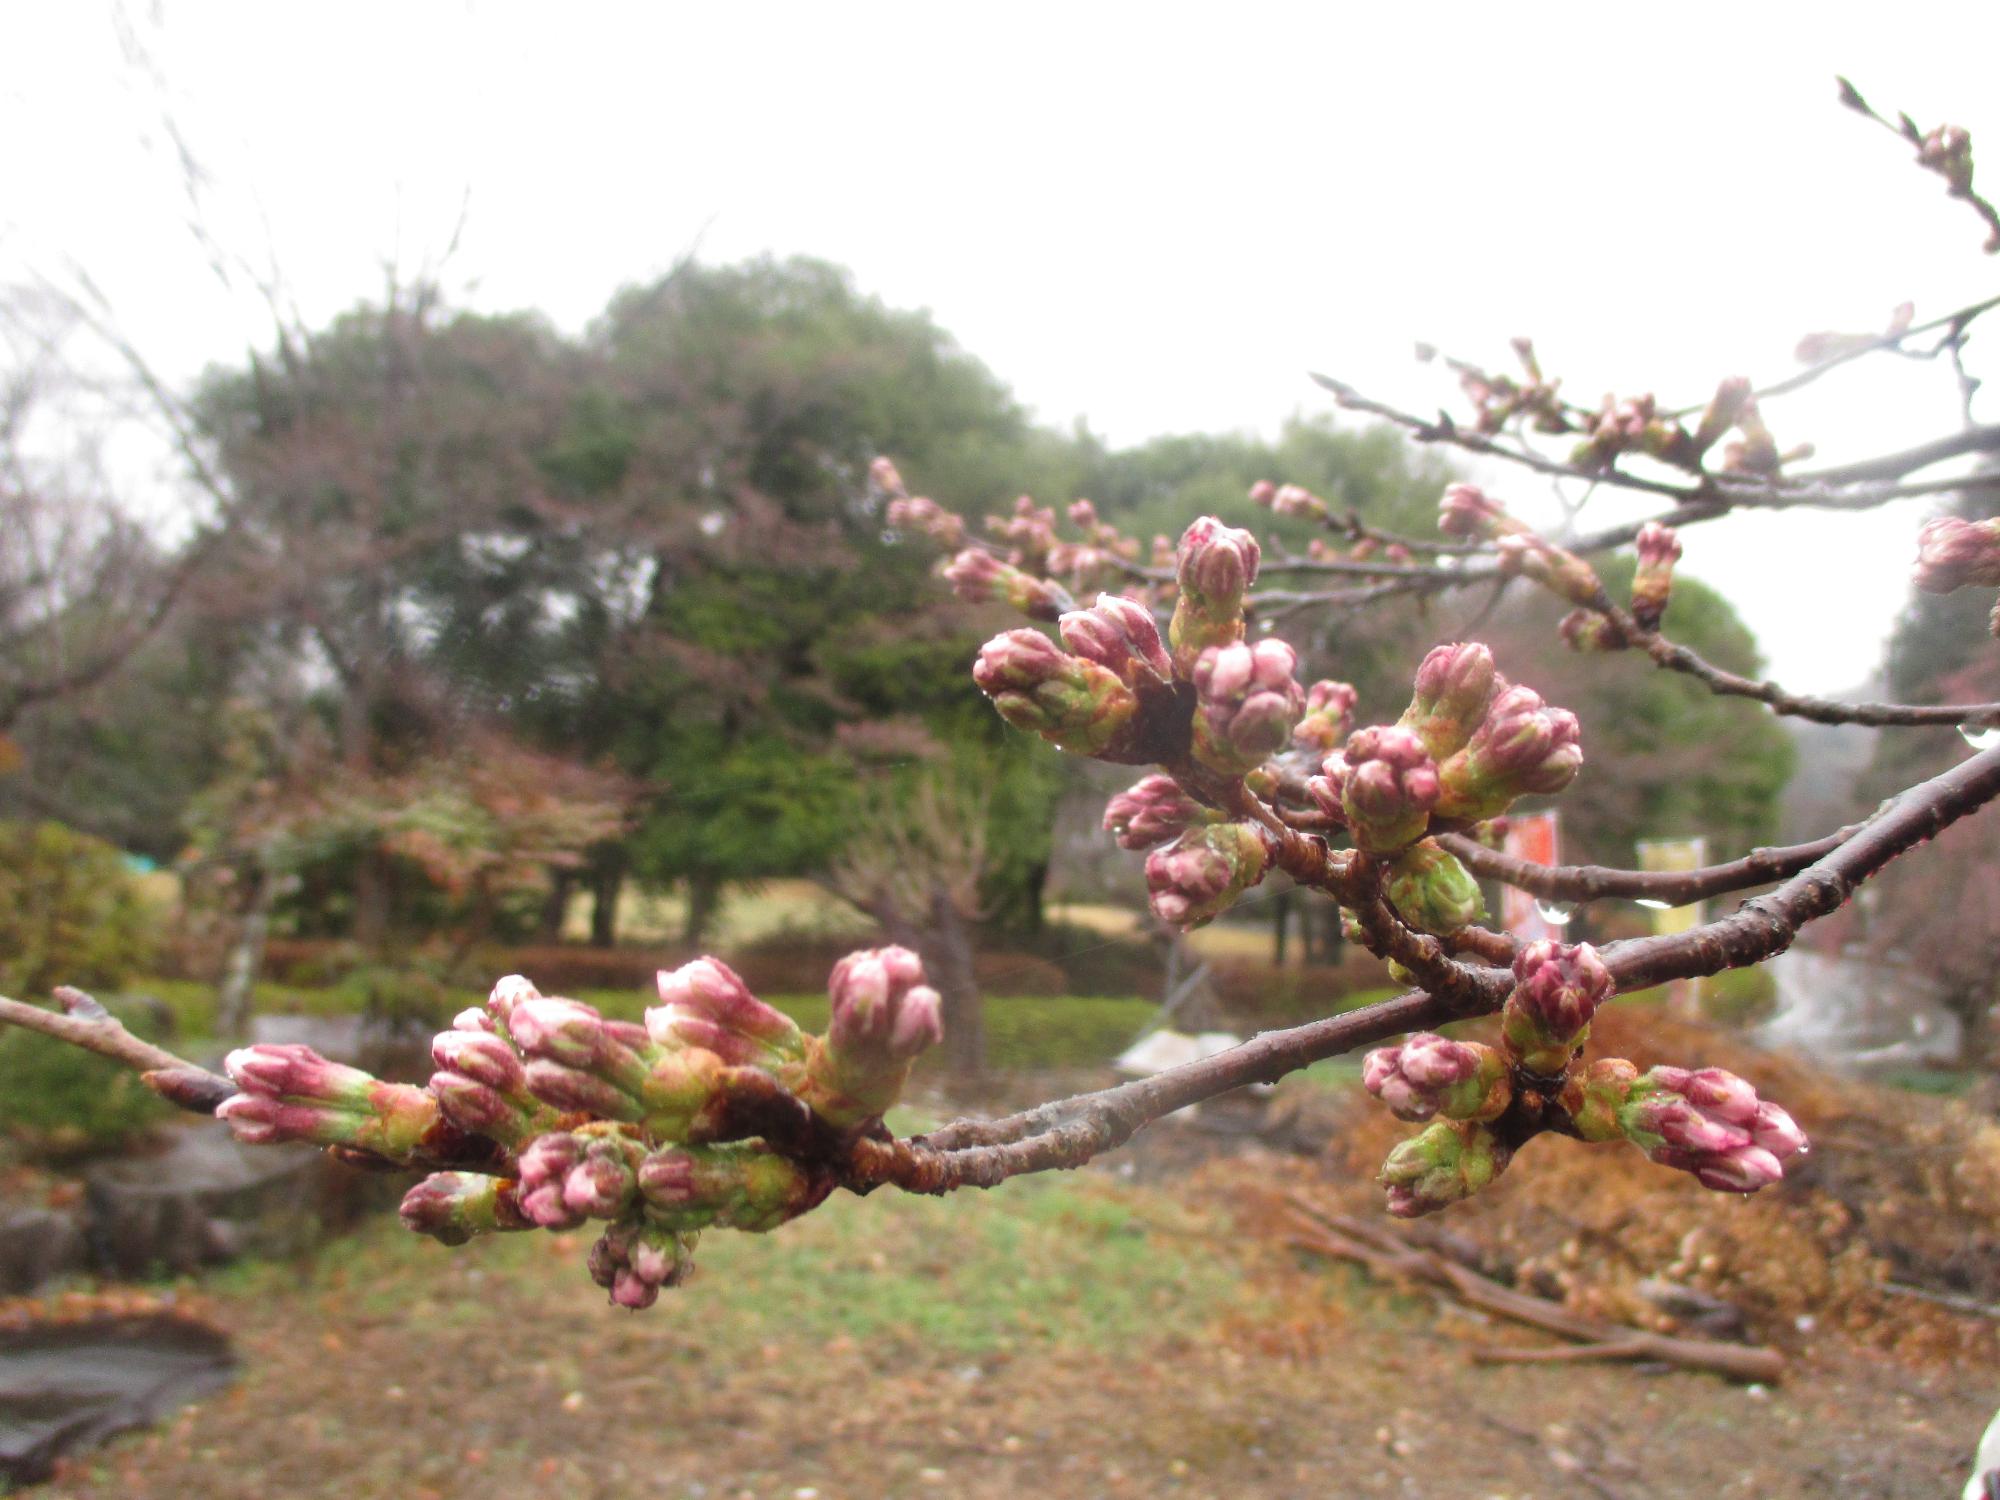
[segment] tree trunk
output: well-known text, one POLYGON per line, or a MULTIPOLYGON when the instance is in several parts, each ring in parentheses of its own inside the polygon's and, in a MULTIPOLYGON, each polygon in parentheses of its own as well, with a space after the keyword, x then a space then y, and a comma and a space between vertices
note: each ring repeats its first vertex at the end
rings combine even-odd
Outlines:
POLYGON ((554 945, 562 940, 568 907, 575 883, 575 871, 562 867, 552 867, 549 872, 550 882, 537 925, 537 942, 546 945, 554 945))
POLYGON ((216 1018, 216 1034, 229 1040, 247 1036, 252 1006, 252 999, 268 933, 269 913, 275 894, 276 879, 260 862, 254 868, 253 882, 238 934, 228 953, 218 990, 216 1018))
POLYGON ((710 874, 692 874, 687 877, 687 901, 682 936, 685 943, 693 947, 703 946, 721 903, 722 885, 720 880, 710 874))
POLYGON ((386 946, 390 922, 392 869, 387 855, 378 849, 371 848, 363 852, 356 873, 353 937, 362 950, 372 956, 379 955, 386 946))
POLYGON ((966 920, 944 890, 933 891, 925 957, 927 970, 943 1001, 944 1057, 949 1070, 962 1078, 976 1077, 984 1071, 986 1060, 986 1035, 983 1002, 977 983, 972 936, 966 920))
POLYGON ((625 873, 623 857, 601 859, 590 872, 592 903, 590 942, 593 947, 604 948, 615 946, 617 938, 617 910, 625 873))

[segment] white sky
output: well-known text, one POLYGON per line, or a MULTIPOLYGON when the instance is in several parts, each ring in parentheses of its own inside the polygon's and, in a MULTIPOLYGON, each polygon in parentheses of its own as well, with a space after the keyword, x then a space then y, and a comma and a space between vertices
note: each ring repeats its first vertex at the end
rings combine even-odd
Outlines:
MULTIPOLYGON (((178 376, 239 356, 261 328, 254 297, 219 291, 186 233, 180 178, 159 127, 163 99, 216 180, 207 215, 231 249, 278 265, 306 317, 317 320, 379 289, 386 259, 413 265, 441 248, 469 193, 468 229, 448 280, 471 306, 540 308, 574 330, 621 284, 661 272, 698 238, 706 259, 804 251, 843 263, 891 304, 924 306, 1050 422, 1081 418, 1118 444, 1185 430, 1262 429, 1328 404, 1302 373, 1316 367, 1418 407, 1456 399, 1447 378, 1410 360, 1416 338, 1500 363, 1508 336, 1526 331, 1579 397, 1652 388, 1674 404, 1701 400, 1722 374, 1782 375, 1803 331, 1878 327, 1908 297, 1922 320, 2000 289, 2000 259, 1980 255, 1981 226, 1889 136, 1834 105, 1832 74, 1846 71, 1875 104, 2000 143, 2000 5, 1461 6, 869 5, 160 4, 21 4, 0 12, 0 273, 87 267, 156 365, 178 376), (163 87, 120 49, 120 25, 143 40, 163 87)), ((1866 675, 1904 593, 1919 504, 1865 517, 1746 518, 1689 532, 1687 569, 1729 590, 1789 686, 1836 691, 1866 675)), ((1831 461, 1920 440, 1957 420, 1949 373, 1898 366, 1768 414, 1781 443, 1811 435, 1831 461)), ((1500 492, 1530 509, 1547 494, 1510 479, 1500 492)))

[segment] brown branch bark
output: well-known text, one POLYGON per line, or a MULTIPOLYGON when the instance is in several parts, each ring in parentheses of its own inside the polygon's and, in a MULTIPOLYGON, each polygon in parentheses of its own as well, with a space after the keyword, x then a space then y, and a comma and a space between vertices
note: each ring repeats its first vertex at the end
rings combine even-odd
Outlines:
POLYGON ((1793 846, 1758 848, 1740 859, 1687 871, 1649 872, 1602 866, 1544 866, 1496 851, 1463 834, 1441 834, 1437 840, 1473 872, 1544 898, 1584 902, 1612 898, 1659 900, 1678 906, 1786 878, 1831 853, 1864 825, 1855 824, 1813 841, 1793 846))

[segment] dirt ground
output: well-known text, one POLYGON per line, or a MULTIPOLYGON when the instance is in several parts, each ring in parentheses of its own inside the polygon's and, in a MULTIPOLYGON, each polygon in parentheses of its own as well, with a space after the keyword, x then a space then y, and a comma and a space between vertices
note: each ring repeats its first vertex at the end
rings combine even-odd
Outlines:
POLYGON ((710 1236, 698 1278, 646 1315, 613 1312, 582 1275, 580 1236, 514 1236, 449 1252, 380 1224, 299 1264, 226 1273, 200 1289, 202 1307, 237 1338, 245 1376, 228 1394, 73 1464, 40 1494, 77 1500, 327 1496, 441 1500, 538 1496, 863 1500, 894 1496, 1481 1497, 1936 1497, 1957 1494, 1973 1444, 2000 1401, 2000 1361, 1961 1352, 1994 1347, 1989 1323, 1913 1354, 1885 1351, 1824 1318, 1787 1340, 1788 1376, 1769 1388, 1626 1364, 1472 1365, 1469 1344, 1549 1342, 1292 1250, 1245 1205, 1337 1166, 1231 1141, 1210 1119, 1149 1130, 1134 1150, 1081 1173, 945 1203, 884 1195, 837 1202, 770 1237, 710 1236))

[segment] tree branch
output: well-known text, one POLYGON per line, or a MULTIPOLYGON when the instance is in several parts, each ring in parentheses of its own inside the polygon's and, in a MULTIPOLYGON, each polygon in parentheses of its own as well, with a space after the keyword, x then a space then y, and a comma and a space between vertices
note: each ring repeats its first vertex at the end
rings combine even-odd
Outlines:
POLYGON ((1543 898, 1582 902, 1612 898, 1661 901, 1672 906, 1685 905, 1751 886, 1769 883, 1793 875, 1827 855, 1854 835, 1863 825, 1856 823, 1814 841, 1793 846, 1760 848, 1737 860, 1685 871, 1649 872, 1602 866, 1546 866, 1498 852, 1463 834, 1440 834, 1437 841, 1477 875, 1507 884, 1543 898))

